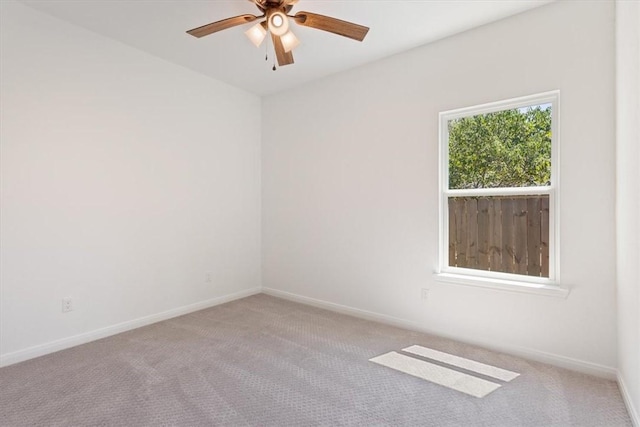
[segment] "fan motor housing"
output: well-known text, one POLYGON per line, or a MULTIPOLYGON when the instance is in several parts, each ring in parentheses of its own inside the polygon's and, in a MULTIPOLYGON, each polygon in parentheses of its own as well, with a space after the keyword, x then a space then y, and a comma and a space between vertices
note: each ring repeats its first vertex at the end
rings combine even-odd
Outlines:
POLYGON ((258 0, 254 0, 255 4, 261 11, 265 12, 269 10, 277 10, 282 12, 287 13, 292 9, 293 5, 287 5, 285 0, 266 0, 262 1, 258 0))

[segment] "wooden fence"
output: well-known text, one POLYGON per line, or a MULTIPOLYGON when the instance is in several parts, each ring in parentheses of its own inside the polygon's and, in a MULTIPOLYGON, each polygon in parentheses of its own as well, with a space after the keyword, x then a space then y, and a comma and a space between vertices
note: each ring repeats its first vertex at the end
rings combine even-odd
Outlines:
POLYGON ((549 277, 549 195, 534 195, 536 196, 454 197, 449 198, 449 265, 460 267, 536 276, 549 277))

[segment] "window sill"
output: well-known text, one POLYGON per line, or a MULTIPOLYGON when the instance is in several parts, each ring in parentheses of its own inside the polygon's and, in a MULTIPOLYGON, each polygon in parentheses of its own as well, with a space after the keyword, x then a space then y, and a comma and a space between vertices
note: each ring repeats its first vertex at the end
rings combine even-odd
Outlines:
POLYGON ((434 273, 435 281, 460 285, 486 288, 512 292, 527 293, 562 298, 567 298, 570 292, 568 288, 557 285, 539 284, 519 281, 473 276, 450 273, 434 273))

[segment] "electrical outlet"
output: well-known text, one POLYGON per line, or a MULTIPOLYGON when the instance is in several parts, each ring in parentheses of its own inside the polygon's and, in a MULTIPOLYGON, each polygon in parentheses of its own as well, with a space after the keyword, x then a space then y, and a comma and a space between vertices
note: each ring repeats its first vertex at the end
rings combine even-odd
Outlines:
POLYGON ((424 301, 428 300, 429 296, 429 289, 425 288, 422 288, 421 291, 421 299, 424 301))
POLYGON ((73 302, 71 297, 66 297, 62 299, 62 312, 64 313, 69 312, 73 310, 73 302))

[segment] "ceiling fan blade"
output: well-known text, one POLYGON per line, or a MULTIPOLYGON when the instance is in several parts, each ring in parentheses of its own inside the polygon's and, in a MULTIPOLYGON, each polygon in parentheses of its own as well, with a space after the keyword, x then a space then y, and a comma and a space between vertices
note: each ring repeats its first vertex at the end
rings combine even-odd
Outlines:
POLYGON ((214 22, 206 25, 189 30, 187 33, 193 36, 198 38, 220 31, 236 26, 248 23, 258 19, 256 15, 246 14, 245 15, 241 15, 214 22))
POLYGON ((330 17, 308 12, 297 12, 294 17, 295 22, 301 25, 329 32, 353 39, 358 41, 362 41, 368 33, 369 28, 364 26, 330 17))
POLYGON ((283 44, 280 37, 273 34, 271 34, 276 55, 279 66, 283 66, 295 63, 294 62, 292 51, 286 52, 285 51, 283 44))

